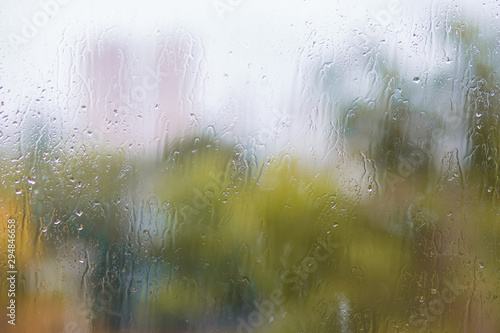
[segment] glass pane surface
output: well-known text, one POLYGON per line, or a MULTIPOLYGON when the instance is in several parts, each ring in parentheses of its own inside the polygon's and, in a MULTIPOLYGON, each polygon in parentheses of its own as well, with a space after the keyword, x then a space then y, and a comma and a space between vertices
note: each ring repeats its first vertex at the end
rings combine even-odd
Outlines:
POLYGON ((397 1, 302 1, 226 0, 146 1, 3 0, 0 9, 0 332, 98 333, 111 332, 237 332, 490 333, 500 332, 500 4, 496 1, 397 1))

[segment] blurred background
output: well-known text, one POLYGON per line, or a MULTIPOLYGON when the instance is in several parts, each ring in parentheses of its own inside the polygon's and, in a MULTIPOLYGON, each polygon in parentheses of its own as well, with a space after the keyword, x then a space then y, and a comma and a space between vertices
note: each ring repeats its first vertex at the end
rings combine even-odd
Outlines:
POLYGON ((340 1, 189 0, 184 2, 146 0, 142 1, 8 0, 0 3, 0 332, 44 332, 65 333, 106 332, 500 332, 499 184, 500 112, 500 4, 496 1, 340 1), (15 221, 15 253, 9 252, 11 220, 15 221), (16 325, 9 324, 9 304, 15 298, 16 325), (9 295, 11 270, 15 267, 15 296, 9 295))

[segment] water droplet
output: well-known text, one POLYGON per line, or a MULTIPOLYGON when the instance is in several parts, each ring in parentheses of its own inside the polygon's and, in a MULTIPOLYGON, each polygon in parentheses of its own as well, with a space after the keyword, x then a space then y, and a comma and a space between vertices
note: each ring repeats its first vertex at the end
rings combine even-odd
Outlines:
POLYGON ((76 214, 79 218, 81 215, 82 217, 83 211, 79 211, 77 212, 76 213, 76 214))
POLYGON ((34 185, 36 182, 33 177, 28 177, 28 182, 29 184, 34 185))
POLYGON ((61 220, 56 220, 52 223, 55 225, 59 225, 61 222, 61 220))
POLYGON ((21 194, 22 193, 22 189, 16 189, 15 192, 17 195, 21 194))

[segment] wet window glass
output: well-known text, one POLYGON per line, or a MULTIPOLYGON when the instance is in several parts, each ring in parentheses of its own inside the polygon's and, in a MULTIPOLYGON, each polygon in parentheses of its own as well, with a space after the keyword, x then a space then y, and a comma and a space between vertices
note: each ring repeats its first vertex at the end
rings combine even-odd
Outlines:
POLYGON ((500 332, 500 166, 500 4, 496 1, 400 1, 301 1, 227 0, 147 1, 5 0, 0 5, 0 322, 0 332, 100 333, 105 332, 345 332, 485 332, 500 332))

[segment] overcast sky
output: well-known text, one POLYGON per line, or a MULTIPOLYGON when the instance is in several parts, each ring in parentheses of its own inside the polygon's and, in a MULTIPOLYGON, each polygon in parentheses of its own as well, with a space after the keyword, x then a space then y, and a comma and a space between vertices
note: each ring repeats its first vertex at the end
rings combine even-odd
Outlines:
MULTIPOLYGON (((92 44, 98 49, 99 41, 111 41, 124 49, 131 64, 137 59, 137 77, 123 78, 134 87, 143 82, 148 66, 154 66, 154 54, 159 42, 167 36, 190 36, 196 45, 193 56, 197 65, 188 71, 199 71, 198 80, 185 90, 196 96, 187 98, 193 105, 183 118, 169 127, 214 124, 219 128, 241 134, 252 132, 261 137, 269 137, 283 119, 296 122, 302 130, 307 120, 303 113, 311 111, 306 100, 313 93, 317 71, 332 68, 338 82, 345 75, 344 90, 338 89, 344 96, 352 93, 352 98, 364 94, 362 82, 367 69, 352 59, 369 45, 384 44, 386 52, 398 54, 395 61, 407 76, 416 76, 433 68, 435 59, 443 58, 442 49, 431 45, 438 39, 431 31, 459 16, 474 22, 497 24, 500 5, 495 1, 396 1, 306 1, 302 0, 278 1, 253 0, 127 1, 88 1, 64 0, 24 1, 8 0, 0 4, 0 64, 1 96, 5 102, 4 113, 8 121, 0 125, 4 134, 15 128, 7 125, 20 119, 14 112, 36 104, 55 105, 63 120, 66 116, 68 122, 79 121, 72 110, 86 102, 82 96, 90 85, 81 74, 85 66, 85 51, 92 53, 92 44), (296 113, 302 113, 298 122, 296 113)), ((141 121, 152 123, 130 132, 141 140, 152 139, 138 135, 154 125, 156 113, 142 114, 141 121)))

